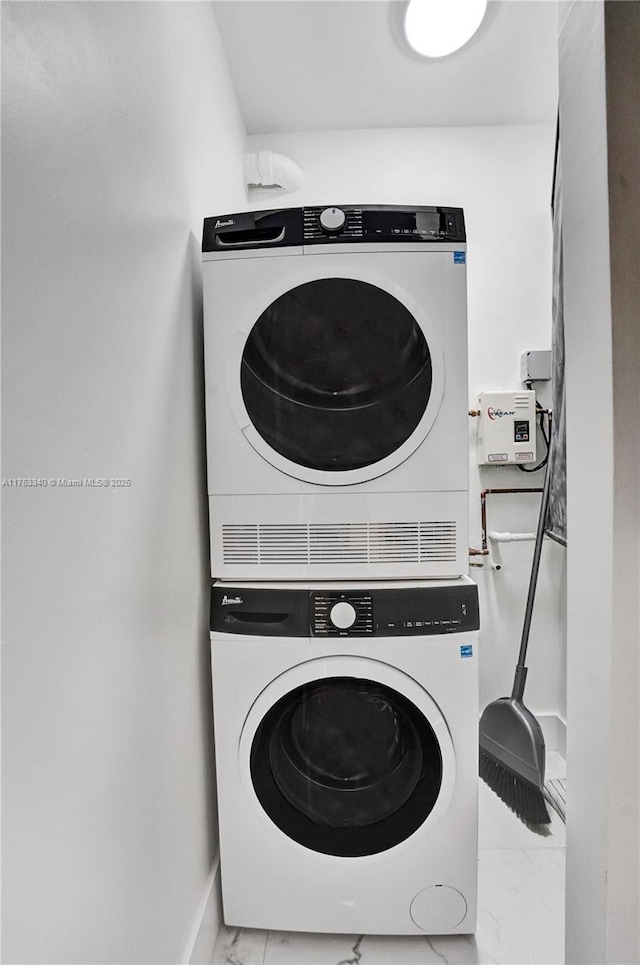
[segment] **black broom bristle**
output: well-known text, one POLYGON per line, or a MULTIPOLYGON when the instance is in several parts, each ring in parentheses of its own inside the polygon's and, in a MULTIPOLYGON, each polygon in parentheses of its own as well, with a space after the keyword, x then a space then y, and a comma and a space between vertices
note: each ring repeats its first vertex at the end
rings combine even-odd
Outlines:
POLYGON ((552 822, 542 793, 537 787, 506 767, 482 748, 480 748, 480 776, 505 804, 527 825, 545 825, 552 822))

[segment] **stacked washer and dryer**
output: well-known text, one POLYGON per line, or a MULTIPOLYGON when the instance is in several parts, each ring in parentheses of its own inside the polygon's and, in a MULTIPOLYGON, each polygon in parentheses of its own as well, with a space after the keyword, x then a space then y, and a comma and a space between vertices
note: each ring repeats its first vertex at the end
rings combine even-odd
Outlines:
POLYGON ((207 444, 212 573, 211 638, 223 906, 226 924, 266 929, 381 934, 469 933, 475 929, 477 878, 477 633, 479 625, 477 588, 466 575, 468 544, 466 241, 463 211, 448 207, 329 206, 226 215, 205 219, 203 245, 207 444))

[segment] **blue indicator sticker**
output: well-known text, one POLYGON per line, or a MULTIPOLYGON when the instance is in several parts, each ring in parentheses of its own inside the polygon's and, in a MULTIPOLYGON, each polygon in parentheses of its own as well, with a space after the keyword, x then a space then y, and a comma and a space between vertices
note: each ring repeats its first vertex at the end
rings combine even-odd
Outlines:
POLYGON ((466 253, 463 251, 453 251, 454 261, 455 264, 466 264, 466 253))
POLYGON ((466 658, 473 657, 473 645, 464 645, 460 647, 460 654, 461 658, 466 658))

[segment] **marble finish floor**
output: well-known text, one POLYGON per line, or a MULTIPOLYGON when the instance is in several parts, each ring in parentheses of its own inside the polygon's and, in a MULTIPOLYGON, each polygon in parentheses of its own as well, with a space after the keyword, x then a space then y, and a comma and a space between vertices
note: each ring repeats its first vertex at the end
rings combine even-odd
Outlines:
MULTIPOLYGON (((484 784, 480 781, 479 826, 479 909, 477 930, 475 936, 451 936, 409 937, 312 934, 221 928, 211 965, 437 965, 559 965, 564 961, 564 889, 565 827, 555 811, 550 809, 552 820, 549 834, 543 837, 535 834, 522 824, 484 784)), ((564 763, 558 754, 547 753, 547 778, 564 778, 564 763)))

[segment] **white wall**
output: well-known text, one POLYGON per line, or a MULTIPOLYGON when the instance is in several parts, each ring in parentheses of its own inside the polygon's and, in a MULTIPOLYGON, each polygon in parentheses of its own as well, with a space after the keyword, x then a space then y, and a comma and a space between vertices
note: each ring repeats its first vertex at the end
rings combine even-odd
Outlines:
POLYGON ((203 216, 244 204, 240 157, 244 135, 209 3, 20 3, 3 4, 3 155, 4 477, 126 477, 132 484, 124 488, 4 488, 3 765, 4 961, 41 963, 155 963, 180 961, 188 942, 217 849, 213 804, 213 766, 208 655, 208 565, 201 371, 200 229, 203 216))
MULTIPOLYGON (((301 167, 307 182, 299 192, 280 196, 262 192, 249 199, 248 208, 282 204, 411 203, 463 206, 467 225, 470 381, 469 402, 483 389, 520 389, 519 360, 523 350, 551 348, 551 233, 550 204, 555 130, 550 126, 523 126, 300 133, 248 137, 248 150, 273 150, 291 158, 301 167)), ((500 572, 471 569, 480 586, 482 614, 481 703, 510 691, 521 631, 533 543, 506 544, 502 552, 504 567, 500 572)), ((536 712, 565 716, 565 550, 548 540, 545 545, 532 629, 527 704, 536 712)), ((476 426, 469 420, 472 460, 470 508, 472 545, 480 545, 480 488, 542 485, 543 472, 526 476, 516 468, 481 469, 474 467, 476 426)), ((535 531, 539 496, 488 496, 489 529, 501 531, 535 531)), ((543 387, 540 399, 550 403, 550 393, 543 387)))
POLYGON ((640 704, 638 586, 640 582, 640 451, 638 370, 640 366, 640 293, 638 263, 640 204, 637 174, 640 161, 640 128, 637 111, 640 82, 637 53, 640 36, 640 4, 585 0, 559 4, 560 113, 563 192, 563 235, 568 457, 567 484, 569 563, 567 587, 568 621, 568 762, 566 962, 626 965, 640 961, 640 737, 638 708, 640 704))

